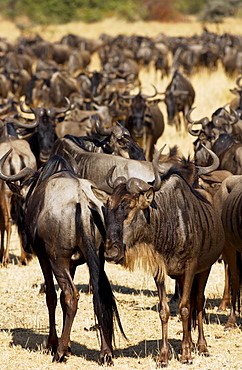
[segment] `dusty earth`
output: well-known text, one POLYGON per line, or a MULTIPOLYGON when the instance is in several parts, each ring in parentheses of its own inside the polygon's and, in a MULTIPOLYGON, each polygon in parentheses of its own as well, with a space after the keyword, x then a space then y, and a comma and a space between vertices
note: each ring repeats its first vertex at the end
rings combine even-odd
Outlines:
MULTIPOLYGON (((92 303, 92 296, 85 293, 88 281, 88 272, 86 266, 79 267, 75 279, 80 295, 79 308, 73 326, 71 335, 73 356, 64 364, 51 363, 51 355, 45 353, 45 346, 48 330, 48 318, 44 295, 38 294, 43 278, 38 262, 35 258, 26 266, 21 266, 18 261, 20 252, 18 238, 14 230, 11 243, 11 262, 7 267, 0 267, 0 370, 23 370, 30 369, 49 370, 100 369, 98 362, 100 343, 97 332, 90 329, 95 325, 92 303)), ((122 322, 128 341, 124 340, 118 330, 115 331, 115 353, 114 370, 129 369, 152 370, 156 368, 155 360, 160 348, 161 328, 158 312, 158 297, 152 278, 139 271, 132 274, 120 267, 107 264, 106 270, 112 284, 122 322)), ((242 335, 240 326, 229 332, 223 331, 229 311, 218 313, 217 309, 222 295, 224 283, 223 264, 216 263, 212 269, 206 289, 206 316, 205 333, 211 357, 198 356, 195 345, 193 354, 194 358, 192 365, 181 365, 177 360, 182 337, 181 324, 176 306, 171 306, 171 314, 169 328, 169 342, 173 356, 168 368, 173 369, 209 370, 234 369, 242 369, 242 335)), ((97 24, 86 25, 81 23, 74 23, 61 26, 44 28, 31 26, 25 19, 20 19, 17 25, 0 18, 0 36, 13 40, 20 35, 20 31, 28 34, 40 33, 44 38, 56 41, 69 32, 93 38, 104 32, 114 35, 121 33, 154 36, 161 32, 170 35, 191 35, 202 32, 202 25, 190 18, 188 22, 176 24, 168 23, 128 23, 115 19, 109 19, 97 24)), ((213 111, 230 101, 234 96, 228 91, 235 86, 235 81, 227 77, 220 66, 216 73, 200 72, 191 78, 196 91, 196 109, 193 113, 194 120, 205 116, 210 117, 213 111)), ((185 134, 177 135, 172 127, 166 127, 165 133, 158 143, 158 148, 166 142, 167 148, 177 143, 184 156, 192 152, 193 138, 185 134)), ((169 81, 159 79, 153 69, 141 71, 142 84, 148 93, 151 88, 151 84, 155 83, 159 91, 163 91, 169 81)), ((242 20, 227 19, 219 28, 208 24, 209 30, 220 33, 227 32, 240 34, 242 20)), ((57 315, 57 328, 59 335, 61 331, 62 314, 58 304, 57 315)), ((167 278, 168 300, 174 291, 174 281, 167 278)), ((98 68, 98 59, 94 57, 90 69, 98 68)), ((196 343, 197 331, 193 332, 194 343, 196 343)), ((165 109, 161 103, 161 107, 166 118, 165 109)))

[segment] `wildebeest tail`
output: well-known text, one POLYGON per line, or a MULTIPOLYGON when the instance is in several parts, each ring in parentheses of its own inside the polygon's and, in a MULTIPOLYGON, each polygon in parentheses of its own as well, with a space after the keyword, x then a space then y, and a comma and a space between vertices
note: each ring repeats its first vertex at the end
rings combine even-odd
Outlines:
POLYGON ((112 292, 111 286, 107 276, 104 270, 104 247, 102 243, 97 252, 94 241, 95 239, 96 226, 92 214, 88 208, 89 223, 90 227, 87 234, 87 228, 84 228, 82 218, 88 215, 83 216, 83 211, 78 203, 76 211, 76 223, 80 237, 85 250, 86 260, 89 269, 91 286, 92 286, 94 311, 97 318, 100 329, 108 345, 112 348, 112 341, 114 338, 114 318, 116 318, 119 327, 122 334, 126 338, 123 330, 118 311, 114 296, 112 292))

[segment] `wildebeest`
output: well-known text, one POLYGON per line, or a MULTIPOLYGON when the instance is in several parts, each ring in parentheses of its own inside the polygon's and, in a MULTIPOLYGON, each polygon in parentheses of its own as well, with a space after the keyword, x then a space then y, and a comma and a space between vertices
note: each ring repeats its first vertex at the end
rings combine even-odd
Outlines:
MULTIPOLYGON (((9 149, 12 149, 12 153, 8 158, 4 165, 4 170, 6 174, 13 175, 19 172, 23 167, 27 166, 35 170, 36 168, 36 160, 30 148, 29 143, 25 140, 18 139, 18 137, 15 130, 11 124, 6 122, 0 121, 0 156, 4 155, 9 149)), ((13 213, 15 213, 15 222, 19 216, 15 206, 15 197, 12 191, 8 187, 4 181, 0 180, 0 222, 1 238, 0 261, 5 264, 9 262, 10 258, 9 255, 10 239, 12 230, 13 218, 13 213), (6 242, 4 237, 6 232, 6 242)), ((26 255, 22 247, 22 239, 21 242, 21 258, 20 256, 21 263, 26 264, 26 255)))
MULTIPOLYGON (((115 176, 126 176, 127 178, 135 176, 141 177, 144 181, 151 182, 154 180, 154 174, 151 162, 148 161, 125 158, 119 155, 112 155, 104 153, 86 152, 71 140, 67 138, 57 139, 52 150, 52 154, 58 154, 69 160, 69 156, 66 157, 67 153, 75 159, 77 166, 77 174, 82 178, 88 179, 96 184, 100 188, 108 192, 112 191, 106 181, 106 174, 112 166, 116 166, 115 171, 115 176)), ((162 159, 159 165, 160 172, 163 173, 167 171, 177 159, 177 153, 171 158, 169 154, 165 155, 164 162, 162 159)))
POLYGON ((34 74, 29 82, 28 86, 26 88, 26 104, 33 107, 37 107, 41 104, 44 104, 45 107, 51 106, 55 106, 61 108, 65 103, 65 97, 69 97, 72 93, 77 93, 80 91, 80 87, 76 79, 70 77, 64 73, 60 71, 53 70, 49 72, 42 71, 34 74))
POLYGON ((163 115, 158 105, 157 100, 149 100, 157 95, 157 91, 151 96, 147 96, 143 94, 139 91, 138 95, 126 95, 120 93, 120 97, 125 101, 125 105, 129 104, 128 105, 130 110, 126 119, 125 126, 129 131, 132 137, 144 150, 145 156, 148 161, 152 160, 154 154, 155 146, 158 140, 161 136, 164 130, 164 120, 163 115))
POLYGON ((200 134, 205 135, 208 141, 213 144, 220 134, 224 133, 228 134, 232 134, 232 136, 236 141, 236 137, 234 134, 234 128, 239 120, 239 115, 236 110, 232 108, 230 114, 225 107, 220 107, 214 111, 210 120, 207 116, 195 121, 191 119, 191 112, 196 108, 192 108, 186 113, 186 118, 189 124, 188 129, 189 133, 194 136, 200 136, 200 134), (198 124, 198 125, 202 126, 198 130, 194 130, 194 126, 198 124))
POLYGON ((190 81, 186 78, 177 70, 173 74, 171 81, 167 87, 165 93, 164 91, 165 96, 164 101, 166 105, 167 110, 168 122, 169 125, 175 125, 177 131, 181 131, 181 118, 180 116, 182 113, 185 129, 187 129, 187 122, 186 115, 192 106, 194 102, 195 96, 195 91, 190 81))
MULTIPOLYGON (((223 256, 228 265, 231 294, 231 308, 229 317, 225 327, 225 330, 235 326, 236 324, 236 307, 237 295, 242 282, 242 262, 241 258, 242 248, 242 233, 241 224, 242 198, 242 175, 233 175, 224 180, 220 188, 214 198, 215 205, 221 217, 225 233, 225 246, 223 252, 223 256)), ((240 304, 238 310, 240 309, 240 304)))
POLYGON ((58 137, 62 137, 68 134, 79 136, 84 136, 89 134, 92 128, 92 124, 96 117, 101 121, 103 126, 110 126, 111 120, 111 116, 109 112, 109 107, 105 106, 106 105, 99 106, 93 103, 93 110, 84 110, 80 108, 78 103, 77 103, 74 98, 74 102, 75 103, 71 104, 71 109, 67 112, 65 116, 59 118, 56 127, 56 132, 58 137))
POLYGON ((166 366, 171 354, 168 342, 168 329, 169 309, 166 296, 165 275, 167 274, 177 280, 182 288, 180 307, 183 329, 183 337, 181 349, 181 363, 190 363, 192 359, 191 354, 191 330, 193 313, 196 312, 198 323, 198 353, 209 354, 203 328, 204 290, 211 266, 218 258, 224 246, 224 235, 221 221, 212 205, 189 185, 181 176, 178 171, 171 170, 161 178, 157 170, 157 164, 154 160, 155 180, 152 185, 137 178, 131 178, 127 179, 123 176, 112 180, 112 167, 107 176, 107 181, 114 191, 109 195, 97 188, 93 188, 94 194, 105 203, 106 240, 105 245, 105 257, 107 261, 118 263, 132 270, 137 265, 141 266, 153 276, 157 286, 160 304, 160 317, 162 325, 162 341, 159 360, 160 366, 166 366))
POLYGON ((64 156, 66 152, 70 153, 75 158, 77 154, 84 152, 103 153, 120 156, 127 158, 135 159, 145 161, 144 151, 131 137, 127 129, 120 124, 112 126, 107 129, 101 126, 100 122, 97 117, 94 117, 94 125, 92 133, 88 136, 80 136, 66 135, 62 138, 58 138, 53 145, 52 149, 52 153, 64 156))
POLYGON ((113 353, 112 347, 113 327, 113 319, 115 315, 123 333, 115 302, 108 279, 104 270, 104 253, 102 240, 105 234, 103 223, 102 203, 94 196, 91 190, 92 183, 88 180, 80 179, 75 175, 70 165, 61 156, 52 156, 41 169, 37 172, 27 167, 14 176, 4 174, 3 170, 4 162, 8 157, 9 151, 0 159, 0 178, 8 183, 11 188, 15 186, 19 194, 25 189, 27 194, 24 198, 23 220, 24 228, 22 232, 26 235, 27 241, 38 258, 44 277, 46 289, 46 299, 49 316, 49 334, 47 344, 48 349, 54 354, 53 361, 63 361, 65 357, 70 355, 70 334, 73 321, 76 315, 79 293, 74 283, 74 277, 77 266, 84 263, 88 264, 93 295, 93 303, 101 338, 101 348, 100 359, 102 363, 111 365, 113 353), (55 320, 55 313, 57 302, 57 297, 54 284, 53 275, 54 275, 61 290, 60 300, 63 313, 63 325, 61 337, 58 342, 55 320), (21 180, 21 187, 12 183, 17 180, 21 180))
POLYGON ((63 108, 53 107, 46 108, 40 107, 25 109, 22 101, 20 104, 21 111, 28 114, 34 114, 35 117, 32 123, 30 124, 19 122, 19 126, 28 130, 35 129, 29 139, 30 146, 36 158, 37 164, 39 168, 49 157, 52 146, 57 137, 55 129, 56 123, 56 116, 61 113, 64 113, 70 109, 71 105, 69 99, 66 98, 67 106, 63 108))
POLYGON ((192 125, 189 128, 189 133, 197 138, 194 143, 194 156, 196 164, 201 166, 205 166, 209 164, 209 160, 208 155, 204 148, 201 144, 202 144, 211 149, 216 153, 220 160, 219 169, 228 171, 235 175, 238 175, 242 173, 242 144, 234 139, 232 134, 226 132, 225 130, 232 131, 224 128, 233 125, 238 121, 238 117, 235 113, 235 116, 229 115, 227 111, 223 108, 221 108, 214 113, 210 122, 207 117, 203 118, 198 121, 192 121, 190 118, 190 114, 187 115, 189 121, 192 125), (202 128, 198 130, 193 130, 193 125, 201 122, 202 128), (217 111, 223 115, 216 115, 217 111), (213 125, 217 122, 217 127, 213 125))

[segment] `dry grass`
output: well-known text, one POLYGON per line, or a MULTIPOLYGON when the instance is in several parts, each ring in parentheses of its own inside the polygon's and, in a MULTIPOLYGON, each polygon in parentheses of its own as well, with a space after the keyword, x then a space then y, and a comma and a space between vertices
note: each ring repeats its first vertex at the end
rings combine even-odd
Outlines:
MULTIPOLYGON (((22 267, 16 262, 19 255, 18 239, 14 232, 11 245, 12 263, 6 268, 0 268, 0 349, 0 370, 53 369, 83 369, 94 370, 100 368, 97 363, 100 343, 96 332, 89 330, 95 323, 92 305, 92 297, 85 294, 88 280, 87 268, 83 266, 77 270, 75 281, 80 291, 79 309, 71 333, 73 356, 64 364, 51 363, 51 356, 43 352, 48 331, 48 318, 44 295, 38 295, 39 287, 42 282, 42 275, 36 258, 26 267, 22 267)), ((156 368, 154 359, 160 349, 161 327, 157 311, 158 299, 153 280, 139 271, 131 274, 120 267, 107 264, 106 271, 111 280, 125 332, 129 338, 129 342, 124 341, 117 330, 116 335, 115 370, 136 369, 152 370, 156 368)), ((217 263, 213 267, 206 290, 206 302, 208 323, 205 327, 205 335, 207 339, 211 357, 199 357, 194 350, 194 361, 192 366, 182 365, 174 358, 170 362, 170 369, 207 369, 242 369, 242 345, 240 328, 225 333, 223 329, 229 312, 217 313, 217 307, 222 295, 224 278, 222 265, 217 263)), ((129 34, 133 33, 154 36, 162 32, 169 35, 190 35, 201 32, 202 27, 191 18, 189 22, 180 24, 149 22, 128 23, 113 19, 96 24, 87 25, 79 23, 55 27, 30 29, 26 21, 22 19, 26 26, 25 33, 40 32, 44 38, 55 41, 70 32, 84 36, 96 38, 102 32, 113 34, 124 33, 129 34)), ((193 113, 194 119, 204 116, 210 117, 213 111, 228 102, 233 97, 228 88, 234 87, 235 82, 224 75, 221 66, 217 71, 210 74, 202 71, 191 78, 196 91, 196 109, 193 113)), ((178 144, 183 154, 192 153, 192 138, 185 134, 177 135, 172 127, 167 127, 163 136, 158 143, 159 147, 165 143, 169 146, 178 144)), ((169 330, 169 342, 174 353, 178 355, 182 337, 181 326, 176 307, 172 307, 169 330)), ((169 80, 157 80, 153 70, 141 72, 142 82, 148 93, 151 88, 151 84, 155 83, 159 91, 163 91, 169 80)), ((241 20, 228 19, 219 29, 209 26, 210 31, 221 32, 241 33, 241 20)), ((19 29, 11 23, 1 20, 0 26, 1 36, 13 40, 19 36, 19 29)), ((57 315, 57 328, 59 335, 61 330, 61 311, 58 304, 57 315)), ((174 289, 174 282, 168 278, 168 293, 170 297, 174 289)), ((92 61, 92 68, 97 68, 97 58, 92 61)), ((161 103, 161 107, 166 118, 165 108, 161 103)), ((195 342, 197 333, 193 332, 195 342)))

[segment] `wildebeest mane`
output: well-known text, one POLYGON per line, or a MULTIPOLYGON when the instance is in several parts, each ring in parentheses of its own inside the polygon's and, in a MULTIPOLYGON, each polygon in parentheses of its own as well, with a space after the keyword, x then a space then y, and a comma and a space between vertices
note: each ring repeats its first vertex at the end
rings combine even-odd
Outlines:
POLYGON ((103 147, 107 142, 107 138, 100 140, 98 138, 90 136, 75 136, 68 134, 67 134, 63 137, 69 139, 75 143, 78 146, 83 149, 87 151, 91 151, 87 149, 87 143, 93 143, 95 146, 104 148, 103 147))
POLYGON ((56 154, 56 155, 51 156, 48 160, 41 168, 39 171, 40 171, 39 182, 43 182, 44 181, 48 178, 55 173, 57 173, 63 171, 67 171, 72 173, 73 175, 74 173, 72 166, 61 156, 56 154))
POLYGON ((25 186, 29 187, 28 193, 26 197, 26 202, 32 193, 33 189, 48 178, 55 173, 57 173, 63 171, 67 171, 73 174, 75 174, 73 169, 72 167, 62 156, 58 155, 52 155, 48 160, 39 170, 35 172, 35 174, 30 177, 27 178, 22 182, 21 187, 25 186))
MULTIPOLYGON (((181 161, 184 161, 185 166, 177 166, 177 164, 173 165, 165 174, 161 176, 162 181, 165 181, 169 179, 172 175, 176 175, 183 179, 183 180, 187 185, 190 189, 193 194, 198 198, 204 202, 210 204, 210 202, 198 191, 193 187, 193 184, 190 184, 187 179, 187 176, 185 176, 186 172, 190 168, 189 163, 191 164, 191 162, 189 162, 190 159, 181 158, 181 161)), ((188 174, 191 175, 191 174, 192 173, 188 174)))

